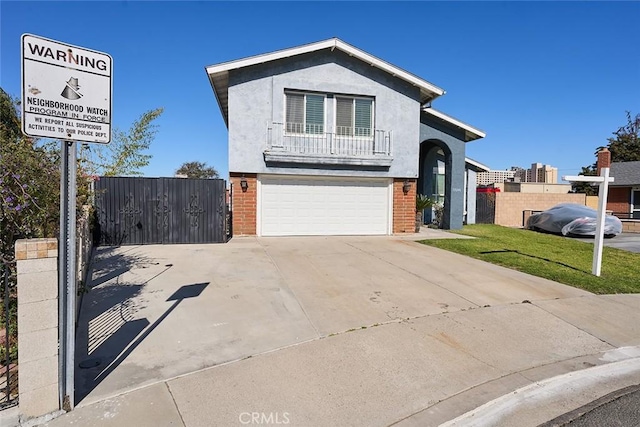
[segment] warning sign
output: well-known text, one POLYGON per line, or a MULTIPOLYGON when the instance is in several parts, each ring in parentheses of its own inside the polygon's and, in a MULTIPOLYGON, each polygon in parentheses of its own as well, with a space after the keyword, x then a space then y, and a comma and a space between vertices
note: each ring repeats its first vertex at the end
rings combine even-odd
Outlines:
POLYGON ((111 129, 112 59, 108 54, 70 45, 25 33, 22 37, 22 120, 23 132, 28 136, 52 138, 86 142, 109 143, 111 139, 111 129))

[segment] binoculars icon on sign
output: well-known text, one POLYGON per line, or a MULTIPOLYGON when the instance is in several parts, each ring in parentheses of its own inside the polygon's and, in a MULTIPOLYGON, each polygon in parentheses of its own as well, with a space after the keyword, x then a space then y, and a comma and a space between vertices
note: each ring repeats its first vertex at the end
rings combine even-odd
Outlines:
POLYGON ((75 100, 80 99, 83 95, 79 91, 80 86, 79 86, 77 78, 71 77, 66 83, 65 87, 61 94, 65 98, 71 100, 75 100))

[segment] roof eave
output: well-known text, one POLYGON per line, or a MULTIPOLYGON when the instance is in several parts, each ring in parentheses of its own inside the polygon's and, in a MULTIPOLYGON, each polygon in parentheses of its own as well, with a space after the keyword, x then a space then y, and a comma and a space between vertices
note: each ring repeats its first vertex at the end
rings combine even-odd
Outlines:
MULTIPOLYGON (((224 113, 224 108, 221 102, 213 80, 213 74, 209 74, 207 71, 207 75, 209 80, 217 102, 220 110, 222 114, 226 127, 228 128, 228 119, 227 114, 224 113)), ((205 70, 206 72, 206 68, 205 66, 205 70)))
POLYGON ((385 71, 392 75, 421 88, 421 95, 423 91, 431 94, 425 102, 436 98, 445 94, 445 90, 415 75, 357 48, 339 39, 334 38, 335 46, 345 52, 359 59, 385 71))
MULTIPOLYGON (((420 89, 420 99, 421 105, 435 99, 440 96, 446 94, 443 89, 423 79, 376 57, 365 52, 336 38, 326 40, 264 54, 257 55, 245 58, 207 66, 205 68, 219 103, 221 105, 213 80, 213 76, 228 73, 232 70, 268 62, 284 58, 324 49, 329 49, 333 50, 337 48, 348 54, 362 61, 378 68, 388 73, 393 76, 405 81, 420 89)), ((219 90, 225 90, 225 88, 219 88, 219 90)))
POLYGON ((465 142, 468 142, 486 137, 486 133, 465 123, 446 114, 434 109, 431 107, 426 107, 421 110, 426 113, 438 118, 464 131, 465 133, 465 142))
POLYGON ((468 163, 478 169, 484 171, 490 171, 490 168, 487 166, 483 164, 468 157, 465 157, 465 162, 468 163))

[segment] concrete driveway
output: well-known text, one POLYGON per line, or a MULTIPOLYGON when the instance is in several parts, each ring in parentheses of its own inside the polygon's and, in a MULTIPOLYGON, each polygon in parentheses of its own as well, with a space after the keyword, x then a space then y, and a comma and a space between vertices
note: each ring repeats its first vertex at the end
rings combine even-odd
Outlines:
MULTIPOLYGON (((124 405, 125 400, 105 399, 123 394, 157 402, 168 402, 179 411, 179 425, 234 425, 243 411, 288 411, 295 419, 294 425, 325 425, 328 419, 343 425, 387 425, 404 420, 405 425, 428 425, 446 420, 498 396, 543 378, 606 362, 600 356, 618 347, 640 345, 640 299, 637 295, 598 297, 580 290, 395 237, 308 237, 304 238, 235 238, 226 245, 183 245, 98 248, 89 290, 82 305, 78 337, 77 393, 82 407, 101 400, 100 405, 124 405)), ((151 418, 138 425, 154 425, 151 418)), ((153 408, 139 407, 146 415, 153 408)))

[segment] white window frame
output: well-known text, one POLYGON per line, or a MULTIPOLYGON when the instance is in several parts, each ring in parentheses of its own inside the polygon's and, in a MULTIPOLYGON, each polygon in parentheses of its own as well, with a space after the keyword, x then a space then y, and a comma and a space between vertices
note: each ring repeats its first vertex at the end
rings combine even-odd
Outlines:
POLYGON ((370 140, 374 139, 375 129, 375 98, 371 97, 364 96, 344 95, 334 95, 333 109, 334 115, 334 131, 337 138, 345 138, 366 140, 370 140), (355 133, 355 99, 361 99, 371 101, 371 135, 369 136, 343 135, 339 135, 337 131, 338 126, 337 123, 338 118, 337 115, 337 98, 348 99, 353 100, 352 105, 352 113, 353 133, 355 133))
POLYGON ((308 92, 292 90, 284 90, 283 117, 284 135, 309 136, 319 136, 327 134, 327 94, 321 93, 308 92), (323 133, 306 133, 306 115, 307 104, 306 97, 307 95, 320 96, 323 98, 323 133), (287 94, 298 95, 304 95, 303 110, 303 128, 305 132, 291 132, 287 131, 287 94))
POLYGON ((633 219, 636 212, 640 212, 640 209, 635 209, 635 206, 634 208, 636 202, 640 202, 640 200, 638 201, 635 200, 635 192, 640 192, 640 186, 633 186, 632 188, 631 186, 630 203, 630 215, 631 219, 633 219))

